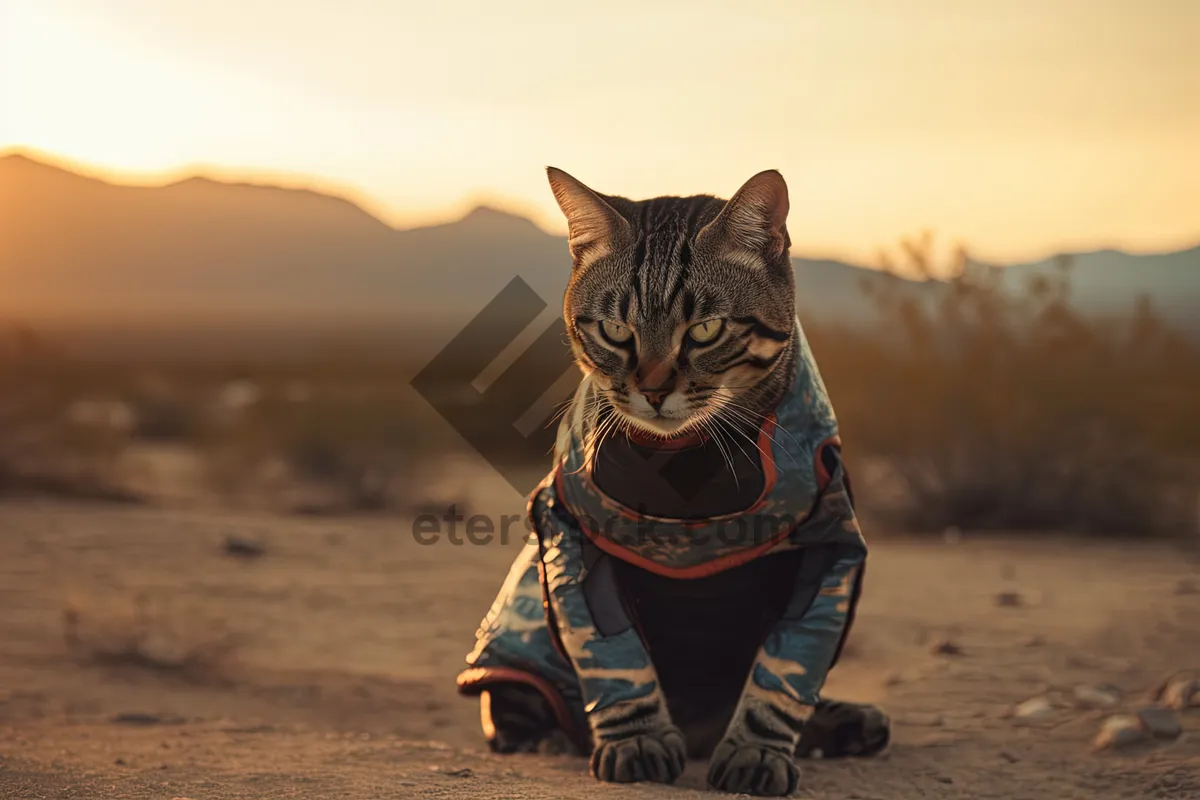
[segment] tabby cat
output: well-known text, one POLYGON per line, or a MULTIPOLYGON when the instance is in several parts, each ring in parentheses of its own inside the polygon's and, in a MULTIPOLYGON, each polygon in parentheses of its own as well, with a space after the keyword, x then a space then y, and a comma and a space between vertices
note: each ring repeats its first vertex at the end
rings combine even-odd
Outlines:
POLYGON ((798 786, 797 755, 871 755, 887 745, 890 725, 878 708, 819 699, 819 692, 852 624, 866 558, 828 396, 795 313, 795 286, 789 254, 787 186, 776 170, 754 175, 728 202, 708 195, 637 201, 599 194, 559 169, 548 169, 550 185, 568 223, 572 274, 563 307, 572 353, 585 376, 560 427, 552 472, 530 497, 531 538, 485 618, 458 684, 462 693, 480 696, 484 734, 496 752, 568 749, 590 754, 591 773, 602 782, 675 781, 688 758, 708 758, 709 785, 728 792, 788 795, 798 786))

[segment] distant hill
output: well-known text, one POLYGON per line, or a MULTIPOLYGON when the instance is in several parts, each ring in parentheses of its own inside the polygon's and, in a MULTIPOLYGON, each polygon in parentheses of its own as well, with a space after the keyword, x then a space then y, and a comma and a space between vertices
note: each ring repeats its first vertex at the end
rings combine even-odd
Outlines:
MULTIPOLYGON (((1128 310, 1138 297, 1146 296, 1163 316, 1179 326, 1191 330, 1200 329, 1200 246, 1186 250, 1165 254, 1133 255, 1115 250, 1106 250, 1072 255, 1071 280, 1071 300, 1078 307, 1094 314, 1118 314, 1128 310)), ((1036 275, 1049 276, 1059 271, 1054 257, 1043 261, 1007 266, 1002 273, 1006 285, 1016 289, 1036 275)))
MULTIPOLYGON (((519 274, 553 306, 559 304, 569 271, 565 239, 545 233, 527 219, 483 207, 452 223, 408 230, 395 229, 345 199, 305 190, 191 179, 159 187, 115 185, 16 154, 0 157, 0 315, 66 320, 141 319, 185 325, 357 324, 369 321, 443 341, 519 274)), ((1078 256, 1074 277, 1075 297, 1084 310, 1103 312, 1130 307, 1136 295, 1147 293, 1174 322, 1193 323, 1200 304, 1200 250, 1139 257, 1111 251, 1078 256)), ((864 282, 885 282, 915 296, 933 296, 939 285, 917 283, 837 261, 795 258, 801 316, 858 324, 871 320, 873 306, 860 290, 864 282)), ((1005 272, 1015 282, 1053 267, 1051 262, 1014 266, 1005 272)))

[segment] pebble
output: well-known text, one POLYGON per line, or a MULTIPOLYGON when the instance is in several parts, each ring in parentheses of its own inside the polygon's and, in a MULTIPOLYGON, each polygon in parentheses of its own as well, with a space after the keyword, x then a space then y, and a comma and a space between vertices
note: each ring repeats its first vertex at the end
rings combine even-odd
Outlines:
POLYGON ((1054 706, 1047 697, 1039 696, 1020 703, 1012 709, 1012 715, 1018 719, 1028 721, 1038 721, 1047 719, 1054 714, 1054 706))
POLYGON ((1010 591, 998 593, 995 598, 996 605, 1002 607, 1018 607, 1023 605, 1022 596, 1017 592, 1010 591))
POLYGON ((1076 653, 1065 656, 1064 665, 1069 668, 1074 669, 1096 669, 1099 665, 1092 657, 1076 653))
POLYGON ((226 538, 223 547, 225 553, 231 556, 243 558, 256 558, 265 554, 265 548, 261 543, 241 537, 232 535, 226 538))
POLYGON ((1137 716, 1144 728, 1156 738, 1171 739, 1177 738, 1182 732, 1182 728, 1179 718, 1172 710, 1156 707, 1147 707, 1137 711, 1137 716))
POLYGON ((1148 733, 1142 726, 1138 718, 1131 715, 1116 715, 1105 720, 1099 732, 1093 741, 1093 746, 1097 749, 1117 749, 1129 746, 1144 741, 1148 738, 1148 733))
POLYGON ((1159 705, 1169 709, 1181 710, 1200 705, 1200 681, 1193 678, 1177 677, 1168 680, 1158 694, 1159 705))
POLYGON ((948 655, 955 656, 964 654, 962 648, 956 643, 948 639, 937 641, 931 649, 932 653, 936 655, 948 655))
POLYGON ((1114 708, 1119 704, 1121 697, 1120 693, 1112 687, 1104 686, 1079 685, 1074 688, 1072 693, 1077 705, 1087 708, 1114 708))
POLYGON ((139 712, 123 712, 115 715, 109 719, 110 723, 142 726, 163 725, 178 725, 186 722, 185 718, 139 712))

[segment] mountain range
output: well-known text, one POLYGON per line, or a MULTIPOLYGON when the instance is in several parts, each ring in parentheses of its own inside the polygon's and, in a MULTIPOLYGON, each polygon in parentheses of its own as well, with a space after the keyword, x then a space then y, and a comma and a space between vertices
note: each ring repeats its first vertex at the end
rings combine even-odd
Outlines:
MULTIPOLYGON (((482 206, 446 225, 397 230, 346 199, 309 190, 223 182, 197 177, 161 186, 120 185, 75 173, 18 152, 0 157, 0 316, 64 321, 139 320, 178 325, 379 324, 440 340, 462 326, 517 275, 556 308, 570 272, 565 238, 546 233, 528 219, 482 206)), ((1111 314, 1130 308, 1139 295, 1148 296, 1169 321, 1193 329, 1200 327, 1200 249, 1139 256, 1111 250, 1073 255, 1072 298, 1085 313, 1111 314)), ((795 257, 800 315, 855 324, 870 322, 875 308, 862 291, 863 284, 889 285, 893 290, 928 299, 940 290, 938 281, 913 281, 839 261, 795 257)), ((1006 267, 1002 279, 1013 284, 1055 270, 1055 259, 1006 267)))

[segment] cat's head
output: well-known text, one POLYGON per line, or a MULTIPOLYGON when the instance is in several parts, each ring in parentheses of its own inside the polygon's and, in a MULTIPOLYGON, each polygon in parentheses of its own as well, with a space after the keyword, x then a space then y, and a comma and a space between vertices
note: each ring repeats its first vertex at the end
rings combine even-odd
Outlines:
POLYGON ((789 205, 785 179, 774 169, 753 176, 727 201, 710 196, 663 197, 640 201, 599 194, 560 169, 547 169, 552 191, 568 222, 572 273, 564 302, 564 316, 576 361, 597 387, 602 397, 632 426, 658 436, 673 436, 721 422, 757 423, 788 373, 795 325, 795 293, 786 222, 789 205))

